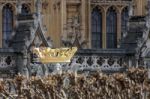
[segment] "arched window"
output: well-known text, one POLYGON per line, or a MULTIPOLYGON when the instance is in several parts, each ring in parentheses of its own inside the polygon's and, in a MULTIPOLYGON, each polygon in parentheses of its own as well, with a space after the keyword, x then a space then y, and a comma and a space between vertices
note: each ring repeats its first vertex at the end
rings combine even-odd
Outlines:
POLYGON ((29 5, 23 4, 22 5, 21 13, 24 15, 26 15, 30 13, 30 8, 27 6, 29 5))
POLYGON ((102 14, 98 8, 95 8, 92 12, 92 18, 91 16, 92 20, 91 24, 92 23, 91 25, 93 26, 91 26, 92 30, 91 28, 92 32, 92 39, 91 37, 92 43, 91 41, 92 45, 92 48, 102 48, 102 14))
POLYGON ((112 7, 110 7, 107 12, 107 23, 106 27, 107 29, 107 48, 116 48, 117 46, 117 14, 114 8, 112 7))
POLYGON ((121 20, 122 18, 121 27, 122 31, 121 29, 121 34, 123 37, 123 34, 126 30, 127 32, 127 24, 129 17, 128 11, 129 11, 127 7, 125 7, 122 11, 121 17, 122 16, 121 20))
POLYGON ((9 42, 11 38, 11 34, 13 30, 13 13, 12 6, 10 4, 6 4, 3 8, 2 16, 3 20, 2 27, 3 25, 2 33, 3 31, 3 47, 9 47, 9 42))

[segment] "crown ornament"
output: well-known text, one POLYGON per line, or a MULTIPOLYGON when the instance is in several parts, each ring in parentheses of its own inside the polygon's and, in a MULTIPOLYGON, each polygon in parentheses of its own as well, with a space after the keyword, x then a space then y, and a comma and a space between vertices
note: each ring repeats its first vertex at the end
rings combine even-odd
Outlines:
POLYGON ((53 49, 46 47, 43 47, 39 48, 33 48, 34 61, 42 63, 46 64, 44 63, 59 63, 66 62, 70 62, 72 57, 73 57, 77 50, 77 47, 67 48, 61 48, 53 49))

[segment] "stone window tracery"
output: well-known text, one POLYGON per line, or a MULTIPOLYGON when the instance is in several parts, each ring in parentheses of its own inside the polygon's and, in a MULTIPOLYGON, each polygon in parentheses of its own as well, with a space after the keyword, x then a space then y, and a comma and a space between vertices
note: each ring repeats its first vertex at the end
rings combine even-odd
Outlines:
POLYGON ((98 8, 94 8, 92 12, 92 23, 91 21, 92 25, 91 28, 92 26, 92 48, 102 48, 102 14, 98 8))
POLYGON ((107 48, 116 48, 117 46, 117 15, 116 11, 114 7, 110 7, 107 12, 106 22, 107 20, 106 25, 106 30, 107 28, 106 32, 107 30, 106 35, 107 39, 106 37, 107 41, 107 48))
POLYGON ((10 47, 9 44, 11 38, 11 34, 13 30, 13 12, 12 5, 8 4, 6 4, 3 8, 2 16, 3 20, 2 24, 3 28, 2 26, 3 30, 2 33, 3 31, 3 47, 6 47, 4 48, 9 47, 10 47))

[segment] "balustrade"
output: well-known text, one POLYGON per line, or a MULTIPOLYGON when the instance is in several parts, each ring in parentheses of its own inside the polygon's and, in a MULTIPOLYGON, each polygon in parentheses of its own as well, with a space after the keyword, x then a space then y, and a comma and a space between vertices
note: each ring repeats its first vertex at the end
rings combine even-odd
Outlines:
MULTIPOLYGON (((0 4, 2 1, 2 3, 6 2, 10 2, 13 3, 11 2, 15 3, 18 1, 16 0, 0 0, 0 4)), ((32 2, 32 0, 20 0, 23 2, 32 2)))
POLYGON ((13 49, 0 49, 0 77, 4 77, 13 76, 16 72, 16 55, 14 53, 13 49))
POLYGON ((131 0, 91 0, 91 4, 95 4, 99 3, 99 5, 110 4, 110 3, 114 5, 127 5, 131 3, 131 0))
POLYGON ((102 50, 92 51, 92 50, 88 52, 89 51, 84 50, 84 53, 80 52, 80 51, 74 56, 70 65, 67 65, 67 68, 74 69, 76 69, 76 71, 96 71, 113 72, 120 72, 124 71, 128 68, 127 65, 129 66, 130 60, 131 62, 131 58, 130 56, 126 56, 126 54, 122 51, 124 50, 102 50), (91 52, 94 55, 90 55, 91 52), (112 52, 113 55, 109 54, 112 52), (75 67, 77 68, 74 68, 75 67))

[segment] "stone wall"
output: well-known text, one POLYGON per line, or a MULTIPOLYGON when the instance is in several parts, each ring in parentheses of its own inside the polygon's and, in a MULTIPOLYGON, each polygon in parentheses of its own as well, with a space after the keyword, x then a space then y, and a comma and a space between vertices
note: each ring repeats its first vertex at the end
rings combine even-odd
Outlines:
MULTIPOLYGON (((131 0, 114 0, 116 1, 110 0, 112 1, 104 0, 43 0, 42 6, 43 5, 42 9, 43 19, 43 24, 47 33, 46 35, 51 37, 52 38, 54 47, 59 47, 63 45, 61 40, 63 36, 66 36, 66 32, 65 28, 69 19, 75 16, 78 16, 80 19, 80 31, 82 35, 82 40, 86 40, 88 42, 87 47, 88 48, 92 47, 91 46, 91 13, 93 8, 97 6, 101 9, 102 9, 103 17, 106 18, 106 14, 107 10, 110 6, 114 6, 117 10, 118 19, 117 32, 117 36, 118 44, 121 37, 121 21, 120 17, 122 9, 130 4, 131 0)), ((142 16, 145 15, 146 11, 145 10, 146 4, 146 0, 133 0, 132 4, 134 5, 134 15, 138 15, 142 16)), ((15 20, 17 19, 15 18, 16 14, 16 4, 17 0, 1 0, 0 3, 0 23, 2 23, 2 10, 4 5, 8 3, 9 3, 13 6, 14 14, 14 29, 16 25, 15 20)), ((24 3, 27 4, 32 13, 36 12, 35 11, 35 4, 36 0, 21 0, 23 4, 24 3)), ((106 20, 103 20, 103 48, 106 48, 106 20)), ((0 47, 2 47, 2 24, 0 24, 0 47)))

